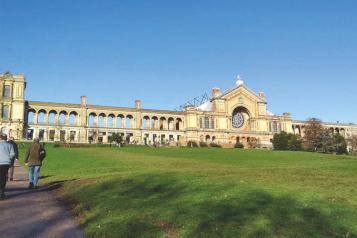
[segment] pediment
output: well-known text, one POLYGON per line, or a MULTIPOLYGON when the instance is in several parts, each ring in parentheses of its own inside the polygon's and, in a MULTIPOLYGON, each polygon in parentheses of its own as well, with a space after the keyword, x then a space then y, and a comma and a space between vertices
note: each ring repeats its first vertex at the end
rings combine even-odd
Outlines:
POLYGON ((243 97, 248 99, 254 102, 259 102, 266 103, 266 99, 256 94, 255 92, 243 85, 240 85, 226 92, 219 97, 220 98, 226 100, 231 100, 231 99, 243 97))

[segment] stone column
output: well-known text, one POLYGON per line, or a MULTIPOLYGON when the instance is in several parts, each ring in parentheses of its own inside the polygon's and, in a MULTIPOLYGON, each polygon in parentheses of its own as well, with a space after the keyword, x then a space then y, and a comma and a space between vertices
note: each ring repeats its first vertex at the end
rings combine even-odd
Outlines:
POLYGON ((116 128, 117 124, 117 118, 116 117, 112 117, 112 128, 116 128))
POLYGON ((65 117, 65 123, 63 123, 67 126, 71 125, 70 124, 70 119, 69 114, 66 114, 65 117))
POLYGON ((59 114, 55 114, 54 124, 57 125, 59 125, 59 114))
POLYGON ((46 113, 44 115, 44 123, 46 126, 49 122, 49 115, 50 114, 46 113))
POLYGON ((38 112, 35 112, 34 115, 33 124, 37 125, 38 123, 38 116, 39 116, 38 112))
POLYGON ((108 117, 103 117, 105 116, 102 117, 103 121, 103 127, 106 128, 107 128, 108 122, 107 124, 108 117))
POLYGON ((125 121, 126 123, 126 118, 122 118, 121 123, 121 128, 125 128, 125 123, 126 125, 125 121))
POLYGON ((92 126, 97 127, 98 125, 98 116, 94 116, 94 124, 93 122, 94 125, 92 126))

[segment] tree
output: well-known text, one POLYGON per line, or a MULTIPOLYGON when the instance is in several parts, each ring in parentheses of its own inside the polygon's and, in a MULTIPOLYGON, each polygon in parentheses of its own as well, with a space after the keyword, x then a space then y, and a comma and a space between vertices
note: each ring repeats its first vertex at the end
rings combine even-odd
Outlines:
POLYGON ((335 151, 334 143, 333 139, 333 135, 331 131, 327 129, 324 129, 321 135, 321 139, 318 147, 323 151, 321 152, 330 153, 331 153, 335 151))
POLYGON ((352 151, 356 151, 357 149, 357 135, 353 135, 348 139, 348 143, 351 147, 352 151))
POLYGON ((119 133, 113 133, 110 137, 109 139, 110 143, 114 142, 118 145, 119 145, 123 142, 123 138, 121 134, 119 133))
POLYGON ((275 134, 274 134, 272 143, 275 150, 288 150, 289 148, 289 136, 286 132, 282 131, 281 133, 275 134))
POLYGON ((333 138, 334 151, 338 154, 347 154, 347 144, 345 138, 341 135, 337 133, 337 134, 334 135, 333 138))
POLYGON ((272 142, 275 150, 288 150, 297 151, 302 150, 302 140, 300 136, 289 133, 282 131, 283 132, 274 135, 273 140, 272 142))
POLYGON ((302 146, 302 140, 300 136, 299 135, 289 134, 288 142, 288 146, 289 150, 294 151, 301 151, 303 149, 302 146))
POLYGON ((317 151, 321 145, 321 143, 324 131, 322 124, 320 120, 315 118, 310 118, 312 119, 309 119, 305 127, 304 134, 304 143, 307 150, 312 151, 317 151))

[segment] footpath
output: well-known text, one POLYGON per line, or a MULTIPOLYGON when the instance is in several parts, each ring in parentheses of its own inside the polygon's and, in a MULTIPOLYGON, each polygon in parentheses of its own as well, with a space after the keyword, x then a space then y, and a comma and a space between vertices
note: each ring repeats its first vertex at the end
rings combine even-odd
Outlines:
POLYGON ((25 169, 19 165, 16 160, 15 169, 14 181, 9 181, 6 187, 6 191, 7 198, 4 200, 0 200, 0 238, 84 238, 86 237, 82 229, 80 229, 78 225, 65 208, 46 187, 41 187, 37 189, 31 190, 28 189, 27 173, 25 169))

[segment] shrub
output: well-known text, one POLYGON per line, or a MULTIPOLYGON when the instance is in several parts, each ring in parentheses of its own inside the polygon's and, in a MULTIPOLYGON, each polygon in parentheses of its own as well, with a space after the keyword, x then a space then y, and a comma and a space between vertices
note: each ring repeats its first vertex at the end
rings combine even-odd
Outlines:
POLYGON ((257 138, 253 137, 249 140, 248 144, 250 148, 260 148, 261 146, 260 140, 257 138))
POLYGON ((212 142, 211 144, 210 142, 210 147, 221 148, 223 147, 221 145, 214 142, 212 142))
POLYGON ((300 136, 291 134, 288 135, 290 135, 289 137, 288 146, 289 150, 294 151, 301 151, 303 148, 302 144, 302 140, 300 136))
POLYGON ((61 143, 57 142, 56 141, 53 145, 54 148, 58 148, 61 147, 61 143))
POLYGON ((201 141, 199 144, 200 147, 208 147, 208 144, 205 142, 201 141))
POLYGON ((335 152, 338 154, 347 154, 347 144, 345 139, 342 135, 338 134, 335 134, 333 137, 333 141, 335 152))
POLYGON ((238 142, 237 141, 234 147, 237 148, 244 148, 244 145, 242 143, 238 142))
POLYGON ((286 132, 282 131, 281 133, 275 134, 274 134, 272 143, 275 150, 288 150, 289 148, 289 136, 286 132))
POLYGON ((198 145, 196 141, 191 141, 193 140, 189 141, 188 140, 187 147, 191 147, 189 148, 194 147, 198 147, 198 145))

